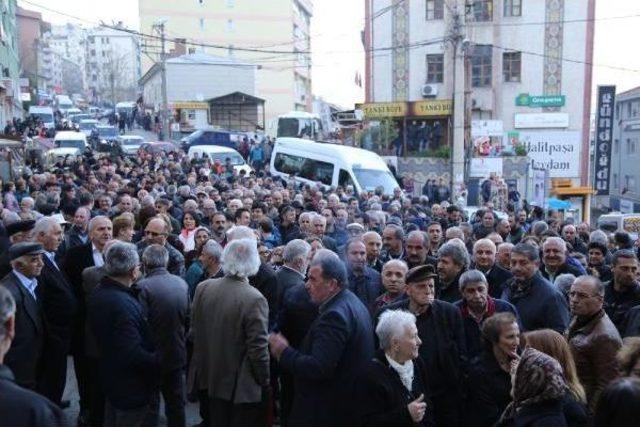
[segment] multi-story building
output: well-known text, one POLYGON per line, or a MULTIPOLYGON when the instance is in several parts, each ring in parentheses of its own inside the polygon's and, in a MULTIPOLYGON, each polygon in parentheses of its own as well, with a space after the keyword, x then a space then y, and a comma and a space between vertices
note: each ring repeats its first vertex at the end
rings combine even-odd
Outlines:
POLYGON ((627 213, 640 212, 640 169, 637 165, 640 161, 640 86, 636 88, 617 94, 616 99, 613 140, 611 155, 610 200, 610 207, 615 210, 621 210, 627 213))
POLYGON ((18 30, 19 52, 21 72, 21 76, 29 79, 33 88, 46 89, 46 83, 45 77, 42 73, 42 65, 37 62, 42 60, 43 35, 52 28, 49 23, 43 21, 41 13, 17 7, 16 16, 18 30))
MULTIPOLYGON (((51 36, 49 40, 49 47, 57 54, 66 60, 78 65, 81 72, 78 77, 81 81, 80 92, 84 92, 86 88, 85 70, 87 29, 80 26, 68 23, 64 25, 53 25, 51 28, 51 36)), ((71 88, 63 88, 68 91, 71 88)))
POLYGON ((441 142, 453 141, 454 182, 469 176, 470 163, 463 160, 474 152, 481 154, 509 152, 512 144, 520 144, 528 149, 531 167, 547 170, 551 178, 568 178, 575 184, 587 186, 589 167, 589 135, 595 0, 580 2, 561 0, 367 0, 364 26, 366 103, 362 107, 365 117, 377 119, 384 117, 397 121, 403 138, 409 138, 422 123, 432 127, 436 121, 444 126, 441 142))
POLYGON ((138 81, 141 77, 140 46, 138 38, 133 34, 115 29, 107 28, 95 28, 88 31, 86 47, 86 73, 87 83, 91 96, 95 100, 108 100, 115 103, 122 101, 134 101, 138 92, 138 81))
POLYGON ((16 0, 7 0, 0 3, 0 87, 0 101, 2 104, 2 109, 0 112, 0 122, 3 123, 8 119, 22 116, 22 103, 20 97, 20 83, 19 85, 20 64, 18 34, 16 15, 17 5, 16 0))
MULTIPOLYGON (((152 27, 159 22, 164 22, 167 38, 185 38, 190 52, 201 51, 215 56, 228 55, 240 60, 252 62, 261 66, 257 76, 257 97, 264 98, 267 122, 281 114, 294 110, 311 111, 312 104, 311 87, 310 38, 309 28, 312 11, 312 0, 271 0, 267 2, 252 2, 229 0, 188 0, 184 2, 165 0, 139 0, 140 31, 145 34, 156 34, 152 27), (256 48, 250 51, 240 49, 256 48)), ((143 58, 143 70, 148 70, 153 63, 147 58, 143 58)), ((149 39, 157 46, 158 39, 149 39)))

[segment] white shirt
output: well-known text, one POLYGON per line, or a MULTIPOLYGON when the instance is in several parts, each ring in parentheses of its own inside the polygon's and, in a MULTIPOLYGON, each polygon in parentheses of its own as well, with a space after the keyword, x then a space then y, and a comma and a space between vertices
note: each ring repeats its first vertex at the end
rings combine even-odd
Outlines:
POLYGON ((56 269, 60 270, 55 260, 55 253, 53 252, 46 252, 45 254, 47 257, 56 268, 56 269))
POLYGON ((414 376, 414 365, 412 360, 408 360, 402 365, 397 362, 385 354, 385 356, 391 367, 398 373, 403 384, 408 391, 412 391, 412 387, 414 376))
POLYGON ((92 253, 94 264, 95 266, 100 267, 104 265, 104 259, 102 254, 100 250, 92 243, 92 253))
POLYGON ((33 296, 34 300, 38 300, 36 296, 35 291, 38 285, 37 279, 35 278, 30 279, 15 269, 12 269, 14 273, 18 278, 23 287, 33 296))

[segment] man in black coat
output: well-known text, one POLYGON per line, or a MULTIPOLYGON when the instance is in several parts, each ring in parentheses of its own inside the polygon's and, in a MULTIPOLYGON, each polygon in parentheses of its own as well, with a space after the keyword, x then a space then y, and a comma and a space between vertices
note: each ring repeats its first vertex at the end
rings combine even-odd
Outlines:
POLYGON ((93 385, 87 381, 88 370, 84 343, 86 311, 86 298, 83 286, 82 272, 89 267, 104 265, 103 250, 106 243, 112 239, 112 222, 107 216, 96 216, 90 220, 88 228, 90 241, 86 244, 72 248, 67 252, 62 263, 63 267, 72 286, 79 304, 74 335, 71 345, 71 351, 74 361, 74 369, 78 386, 78 391, 80 399, 80 420, 84 422, 90 415, 89 397, 94 393, 89 390, 93 385))
POLYGON ((374 309, 376 299, 382 294, 383 290, 380 273, 367 265, 366 256, 366 248, 364 242, 358 238, 349 240, 345 247, 346 259, 348 278, 348 289, 355 294, 370 311, 374 309))
POLYGON ((436 425, 451 426, 461 426, 463 407, 462 383, 467 363, 465 337, 462 320, 459 310, 452 304, 435 299, 435 280, 437 276, 432 266, 427 265, 412 268, 405 279, 407 299, 385 306, 383 310, 404 309, 416 314, 418 334, 422 343, 419 353, 426 366, 427 384, 434 406, 434 414, 436 425))
POLYGON ((583 273, 577 268, 567 263, 567 253, 566 242, 559 237, 547 237, 542 246, 543 260, 543 267, 540 271, 543 277, 553 283, 556 277, 562 274, 572 274, 577 277, 583 273))
POLYGON ((278 310, 280 310, 284 295, 290 289, 300 286, 304 286, 305 276, 308 264, 308 259, 311 247, 306 241, 299 239, 295 239, 287 243, 282 253, 283 261, 283 266, 275 274, 278 288, 277 295, 277 304, 278 310))
POLYGON ((567 302, 563 294, 541 275, 539 269, 540 262, 538 248, 526 243, 520 243, 513 248, 511 255, 511 271, 514 277, 506 284, 501 298, 515 306, 520 317, 524 331, 548 328, 563 334, 569 323, 570 317, 567 302))
POLYGON ((436 285, 436 296, 439 300, 448 302, 452 304, 461 299, 461 295, 458 285, 459 277, 469 268, 469 255, 463 243, 457 244, 456 241, 448 241, 439 248, 437 255, 438 256, 437 267, 438 279, 436 285))
POLYGON ((45 251, 43 258, 44 266, 38 279, 39 285, 36 292, 42 310, 45 329, 44 352, 45 356, 42 361, 42 374, 38 388, 41 393, 55 403, 60 405, 66 382, 67 361, 75 326, 78 305, 78 301, 64 272, 60 270, 59 260, 56 255, 57 250, 63 239, 63 231, 57 220, 50 217, 45 217, 38 220, 34 229, 34 240, 42 244, 45 251))
POLYGON ((10 263, 8 248, 14 244, 25 241, 30 241, 32 236, 32 231, 35 225, 35 220, 25 220, 23 221, 18 221, 10 224, 6 227, 6 231, 9 240, 7 248, 8 249, 0 250, 0 277, 3 277, 10 273, 12 269, 10 263))
POLYGON ((605 284, 604 309, 607 314, 618 330, 621 335, 624 335, 627 321, 626 320, 628 314, 633 307, 640 305, 640 283, 637 279, 637 274, 639 265, 638 260, 633 250, 622 249, 615 252, 612 259, 612 267, 613 279, 605 284))
POLYGON ((15 302, 15 333, 11 347, 5 355, 4 362, 11 370, 15 376, 16 383, 22 387, 36 390, 43 348, 44 331, 41 310, 38 304, 36 290, 38 286, 37 278, 40 274, 43 267, 42 255, 44 251, 41 244, 35 243, 22 242, 11 246, 9 252, 13 271, 3 278, 0 284, 10 292, 15 302))
POLYGON ((137 299, 137 292, 130 287, 140 277, 139 260, 135 246, 129 243, 117 242, 110 246, 105 257, 105 268, 108 274, 90 296, 87 311, 100 353, 100 364, 99 371, 106 398, 105 413, 105 425, 142 425, 154 417, 152 402, 157 390, 158 376, 160 372, 160 356, 153 352, 152 340, 143 307, 137 299))
POLYGON ((496 264, 496 254, 497 250, 495 245, 491 240, 484 238, 475 242, 473 248, 473 267, 480 271, 485 275, 488 285, 489 295, 493 298, 500 298, 504 286, 507 281, 513 277, 511 272, 496 264))
POLYGON ((271 353, 279 362, 282 371, 289 373, 294 377, 296 391, 290 417, 290 425, 321 426, 352 426, 353 417, 351 401, 357 370, 372 357, 374 351, 373 344, 373 330, 368 310, 352 292, 346 289, 347 275, 345 266, 335 253, 324 249, 317 252, 309 268, 307 287, 312 301, 321 307, 319 316, 314 322, 299 349, 291 347, 285 337, 280 334, 270 334, 269 341, 271 353))
POLYGON ((15 336, 16 316, 16 304, 10 292, 4 287, 0 285, 0 413, 3 419, 2 424, 19 426, 40 427, 61 426, 66 424, 62 411, 54 404, 43 396, 21 387, 16 383, 10 368, 3 364, 5 356, 12 344, 12 340, 15 336))

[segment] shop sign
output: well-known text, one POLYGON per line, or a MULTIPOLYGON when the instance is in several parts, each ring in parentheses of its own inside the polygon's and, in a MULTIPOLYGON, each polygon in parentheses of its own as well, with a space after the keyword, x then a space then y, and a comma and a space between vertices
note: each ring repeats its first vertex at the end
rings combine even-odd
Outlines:
POLYGON ((626 199, 621 199, 620 202, 620 212, 624 214, 630 214, 634 212, 634 205, 633 201, 626 199))
POLYGON ((415 116, 446 116, 452 114, 452 100, 426 100, 424 101, 417 101, 412 103, 412 114, 415 116))
POLYGON ((541 132, 520 132, 519 137, 519 142, 527 149, 532 168, 545 170, 549 172, 549 178, 574 178, 579 176, 581 139, 580 132, 576 131, 563 131, 541 132))
POLYGON ((492 174, 499 176, 502 176, 503 172, 503 159, 500 157, 485 157, 483 158, 472 158, 470 164, 470 171, 469 173, 471 177, 488 178, 492 174))
POLYGON ((527 128, 567 128, 569 125, 569 115, 566 113, 515 113, 514 128, 518 129, 527 128))
POLYGON ((515 105, 519 106, 535 108, 554 107, 561 107, 565 105, 566 99, 565 95, 543 95, 539 96, 531 95, 524 93, 515 98, 515 105))
POLYGON ((365 118, 381 118, 404 117, 407 113, 407 102, 390 102, 388 103, 377 103, 357 104, 355 108, 363 112, 365 118))
POLYGON ((181 102, 177 102, 169 103, 169 108, 172 109, 208 109, 209 107, 208 103, 202 102, 181 102))
POLYGON ((595 144, 595 157, 594 186, 599 196, 604 195, 609 195, 610 187, 611 153, 614 119, 613 115, 614 107, 616 86, 598 86, 598 93, 595 144))
POLYGON ((471 125, 471 134, 472 138, 485 137, 502 137, 504 132, 503 131, 503 122, 500 120, 472 120, 471 125))

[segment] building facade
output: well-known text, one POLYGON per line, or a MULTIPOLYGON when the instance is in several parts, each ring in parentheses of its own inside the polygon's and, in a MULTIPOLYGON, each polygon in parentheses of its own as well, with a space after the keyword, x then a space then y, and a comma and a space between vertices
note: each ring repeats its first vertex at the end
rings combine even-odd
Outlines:
POLYGON ((89 92, 89 99, 95 101, 108 100, 114 103, 125 101, 136 101, 138 93, 138 82, 141 76, 140 44, 138 37, 130 33, 109 28, 95 28, 88 31, 86 45, 86 79, 89 92))
POLYGON ((442 141, 453 141, 453 162, 461 165, 453 177, 456 182, 473 177, 471 157, 496 156, 506 153, 513 154, 517 144, 527 148, 532 168, 547 169, 551 178, 569 178, 576 185, 587 185, 589 168, 589 126, 592 76, 591 71, 595 1, 576 2, 563 0, 414 0, 366 0, 364 43, 366 51, 365 77, 366 93, 365 117, 391 117, 405 125, 404 132, 409 135, 424 121, 427 127, 438 121, 445 126, 442 141), (454 102, 439 113, 434 111, 438 100, 454 102))
POLYGON ((7 0, 0 3, 0 9, 2 13, 0 17, 0 98, 2 105, 0 113, 1 124, 14 117, 22 117, 22 102, 20 98, 20 85, 19 81, 20 73, 20 63, 18 33, 17 20, 16 16, 17 8, 16 0, 7 0))
POLYGON ((85 73, 86 64, 87 36, 87 29, 73 24, 68 23, 64 25, 55 25, 51 26, 51 32, 49 40, 49 46, 56 55, 60 56, 62 62, 68 61, 69 63, 76 64, 80 73, 79 75, 75 76, 74 81, 80 79, 80 86, 66 87, 64 84, 67 79, 63 78, 63 91, 70 96, 74 93, 83 93, 87 89, 85 73))
POLYGON ((21 71, 20 75, 29 79, 30 84, 33 88, 46 89, 47 82, 42 72, 42 59, 43 35, 50 30, 50 24, 44 21, 40 12, 33 11, 17 7, 16 16, 18 31, 19 53, 21 71))
POLYGON ((616 95, 616 100, 613 139, 613 145, 611 155, 610 198, 610 207, 614 210, 620 210, 626 213, 640 212, 640 169, 638 165, 640 161, 640 86, 625 92, 616 95))
MULTIPOLYGON (((188 53, 202 52, 216 56, 230 56, 241 61, 246 61, 261 65, 257 77, 257 96, 266 100, 265 106, 267 122, 271 122, 279 115, 293 110, 312 111, 310 45, 309 27, 312 14, 312 4, 310 0, 271 0, 267 2, 250 2, 231 0, 189 0, 185 2, 176 2, 168 0, 139 0, 140 30, 143 34, 155 34, 152 27, 159 22, 164 22, 168 39, 179 37, 186 39, 188 53), (207 46, 196 46, 193 42, 199 43, 207 46)), ((147 58, 143 58, 143 71, 149 70, 153 62, 147 58)), ((159 41, 153 40, 156 46, 159 41)))

